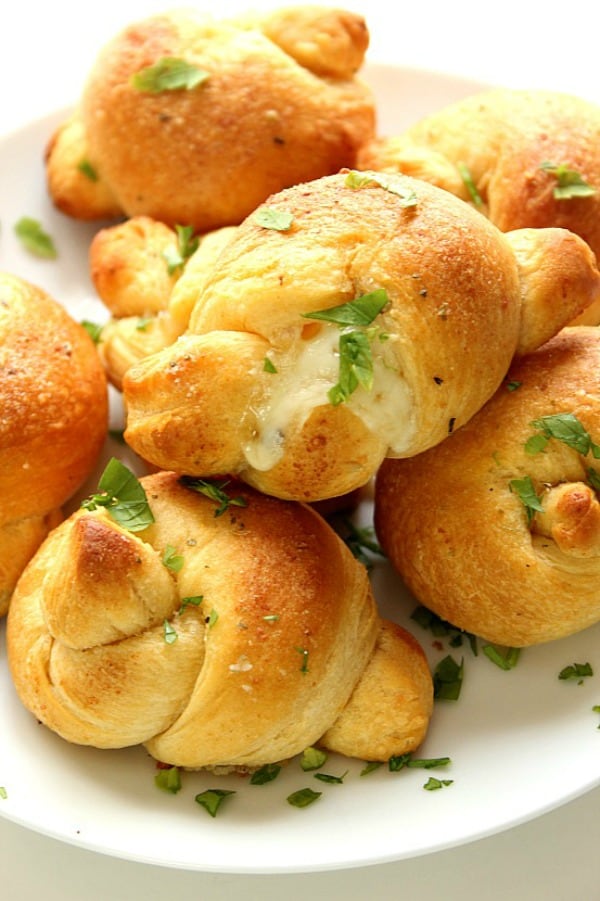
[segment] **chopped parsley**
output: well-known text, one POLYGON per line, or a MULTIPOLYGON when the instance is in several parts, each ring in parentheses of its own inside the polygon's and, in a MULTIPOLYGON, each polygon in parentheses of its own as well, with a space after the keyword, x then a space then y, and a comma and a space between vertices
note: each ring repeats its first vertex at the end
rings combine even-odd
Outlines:
POLYGON ((156 786, 163 791, 173 794, 180 792, 182 786, 180 772, 179 768, 175 766, 169 767, 161 767, 156 774, 154 780, 156 786))
POLYGON ((166 261, 168 274, 172 275, 184 267, 186 262, 195 252, 199 245, 199 237, 194 235, 194 230, 193 226, 174 225, 177 237, 177 246, 164 251, 163 256, 166 261))
POLYGON ((517 665, 520 655, 520 648, 514 647, 504 647, 492 644, 485 644, 482 648, 483 653, 496 665, 500 668, 506 671, 512 669, 517 665))
POLYGON ((464 674, 464 663, 462 659, 459 665, 451 655, 446 655, 436 666, 433 673, 434 698, 437 700, 458 700, 461 691, 464 674))
POLYGON ((478 655, 478 647, 477 636, 461 629, 443 619, 423 605, 419 605, 413 611, 410 618, 420 625, 423 629, 431 631, 435 638, 447 638, 448 642, 451 647, 461 647, 465 638, 468 642, 471 650, 475 657, 478 655))
POLYGON ((453 784, 454 780, 446 779, 440 780, 434 777, 430 777, 427 781, 423 786, 424 789, 430 791, 438 790, 445 787, 449 786, 453 784))
POLYGON ((372 389, 373 379, 373 361, 370 341, 373 335, 364 330, 370 326, 388 303, 388 295, 384 289, 378 289, 348 302, 323 310, 302 314, 306 318, 325 321, 338 325, 342 329, 339 340, 339 382, 328 391, 328 397, 331 404, 335 406, 347 400, 352 393, 360 386, 368 390, 372 389))
POLYGON ((287 802, 292 806, 299 808, 303 808, 308 806, 315 802, 323 794, 320 792, 316 792, 309 788, 305 788, 294 792, 287 797, 287 802))
POLYGON ((5 800, 7 799, 8 795, 6 788, 4 786, 0 786, 0 799, 5 800))
POLYGON ((302 656, 302 663, 300 669, 300 671, 304 674, 308 673, 308 663, 309 653, 308 649, 300 647, 295 648, 302 656))
POLYGON ((379 761, 368 761, 362 769, 359 774, 361 777, 366 776, 380 768, 383 764, 379 761))
POLYGON ((556 184, 553 190, 553 195, 555 199, 561 200, 593 196, 596 192, 596 189, 588 184, 577 171, 570 168, 565 164, 555 164, 549 161, 545 161, 540 164, 540 169, 552 175, 556 178, 556 184))
POLYGON ((347 775, 349 771, 347 769, 341 776, 337 776, 320 772, 314 774, 314 778, 329 784, 343 784, 344 780, 347 775))
POLYGON ((195 65, 176 57, 163 57, 155 64, 141 69, 131 77, 131 85, 140 92, 157 94, 168 91, 181 90, 190 90, 205 82, 209 77, 209 73, 195 65))
POLYGON ((241 496, 231 497, 223 490, 230 484, 229 480, 221 481, 212 481, 194 477, 183 476, 181 481, 186 487, 199 493, 213 501, 218 505, 214 515, 218 517, 224 514, 231 506, 238 507, 247 507, 247 500, 241 496))
POLYGON ((359 189, 372 186, 377 186, 399 197, 403 207, 415 207, 418 203, 418 199, 415 191, 411 188, 406 186, 406 184, 400 177, 396 175, 378 172, 358 172, 352 169, 347 175, 345 181, 345 186, 355 189, 359 189))
POLYGON ((92 512, 99 507, 104 507, 112 518, 120 525, 129 531, 135 532, 142 531, 154 522, 154 517, 150 508, 145 491, 141 483, 133 473, 121 462, 117 458, 112 458, 107 465, 98 483, 98 493, 93 494, 81 503, 81 507, 92 512))
POLYGON ((163 623, 163 632, 164 640, 166 644, 174 644, 177 639, 177 633, 175 629, 171 623, 166 619, 165 619, 163 623))
POLYGON ((78 163, 77 168, 87 179, 93 182, 97 182, 99 178, 97 171, 95 169, 87 159, 83 159, 78 163))
POLYGON ((82 320, 81 323, 82 326, 95 344, 99 343, 101 339, 101 334, 103 329, 102 325, 92 322, 88 320, 82 320))
POLYGON ((204 595, 198 595, 196 596, 187 596, 182 598, 180 607, 178 611, 180 615, 190 606, 198 607, 202 605, 204 599, 204 595))
POLYGON ((226 797, 235 794, 236 791, 220 789, 208 789, 196 795, 195 800, 200 806, 204 807, 211 817, 215 818, 219 808, 226 797))
POLYGON ((268 229, 279 231, 288 231, 292 226, 294 219, 293 214, 289 212, 272 208, 267 206, 263 206, 255 213, 254 220, 262 227, 268 229))
POLYGON ((36 256, 47 259, 55 259, 58 255, 53 239, 44 229, 39 221, 31 217, 21 217, 14 226, 15 233, 24 247, 31 253, 36 256))
POLYGON ((273 362, 266 356, 263 363, 263 371, 273 374, 277 374, 277 369, 273 362))
POLYGON ((525 508, 528 522, 531 522, 536 512, 542 512, 543 508, 542 504, 535 490, 531 476, 526 476, 520 479, 514 479, 509 482, 509 486, 512 492, 518 496, 525 508))
POLYGON ((469 168, 465 163, 459 162, 457 165, 458 171, 474 205, 478 208, 483 207, 483 200, 476 186, 469 168))
POLYGON ((544 450, 549 440, 553 438, 562 442, 584 456, 591 452, 594 459, 600 459, 600 446, 593 441, 589 433, 577 417, 572 412, 545 416, 531 422, 531 426, 539 431, 539 434, 533 436, 525 443, 525 449, 530 455, 534 455, 544 450))
POLYGON ((162 560, 163 564, 170 570, 174 572, 178 572, 182 569, 184 562, 184 556, 176 554, 175 548, 171 545, 167 545, 163 553, 162 560))
POLYGON ((578 684, 582 684, 584 678, 593 676, 593 670, 589 662, 585 663, 574 663, 563 668, 558 675, 559 680, 567 681, 570 680, 577 680, 578 684))
POLYGON ((272 781, 278 776, 281 770, 281 765, 274 763, 270 763, 264 765, 254 772, 250 778, 250 784, 255 785, 262 785, 272 781))
POLYGON ((405 767, 412 768, 430 769, 444 767, 451 763, 451 758, 447 757, 431 758, 413 758, 411 752, 390 757, 388 761, 388 768, 390 772, 397 772, 405 767))
POLYGON ((326 752, 322 749, 311 746, 303 750, 300 760, 300 766, 305 771, 309 771, 319 769, 325 762, 328 756, 326 752))

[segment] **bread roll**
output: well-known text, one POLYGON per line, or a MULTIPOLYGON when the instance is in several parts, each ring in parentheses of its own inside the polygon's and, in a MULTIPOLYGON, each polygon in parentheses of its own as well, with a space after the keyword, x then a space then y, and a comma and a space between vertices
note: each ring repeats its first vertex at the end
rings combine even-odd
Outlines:
POLYGON ((105 375, 92 341, 81 325, 75 322, 57 302, 36 286, 8 273, 0 273, 0 615, 5 614, 18 576, 47 533, 61 518, 60 509, 82 484, 96 464, 107 430, 107 391, 105 375))
POLYGON ((416 748, 425 735, 432 708, 432 682, 422 649, 407 632, 379 619, 366 571, 326 522, 312 508, 271 499, 232 482, 223 489, 231 502, 223 509, 171 473, 161 472, 141 479, 155 520, 140 532, 130 532, 110 518, 105 508, 77 511, 51 534, 29 565, 15 593, 7 625, 8 658, 16 689, 27 709, 70 743, 112 748, 142 743, 159 761, 189 768, 233 766, 244 770, 291 757, 322 738, 326 747, 377 760, 416 748))
MULTIPOLYGON (((476 93, 452 104, 418 121, 401 134, 376 138, 361 150, 358 166, 362 168, 405 173, 431 182, 471 202, 477 197, 478 207, 502 231, 529 228, 560 227, 575 232, 588 243, 596 255, 600 255, 600 106, 584 99, 555 91, 494 88, 476 93), (555 197, 555 189, 567 182, 582 180, 592 193, 577 194, 583 187, 571 184, 566 197, 555 197)), ((583 323, 596 324, 600 321, 599 302, 586 311, 583 323)))
POLYGON ((293 187, 273 196, 244 222, 218 256, 218 264, 203 276, 187 332, 172 345, 129 368, 123 378, 123 394, 128 413, 126 439, 138 454, 158 467, 195 475, 235 474, 264 492, 288 499, 314 501, 347 493, 365 484, 386 456, 409 457, 434 445, 467 421, 497 389, 516 351, 523 353, 542 343, 598 296, 600 279, 593 254, 583 240, 562 229, 526 230, 505 235, 466 204, 439 188, 401 175, 384 182, 376 173, 365 176, 349 171, 293 187), (331 308, 354 317, 355 305, 381 299, 384 307, 369 323, 363 318, 349 326, 311 317, 331 308), (288 225, 284 230, 263 226, 263 220, 280 215, 288 225))
POLYGON ((78 108, 51 139, 47 152, 48 190, 56 206, 67 214, 84 219, 146 215, 172 225, 193 226, 198 232, 238 223, 271 193, 291 184, 337 171, 341 166, 354 165, 359 146, 374 135, 374 103, 370 90, 356 78, 368 44, 368 31, 362 16, 342 10, 303 6, 258 17, 221 21, 192 10, 171 11, 133 23, 104 47, 92 67, 78 108), (163 65, 190 65, 199 83, 164 87, 159 84, 141 85, 135 80, 163 65))
POLYGON ((600 466, 593 445, 600 442, 600 335, 596 328, 582 326, 566 329, 540 349, 513 366, 504 385, 470 422, 437 447, 411 460, 386 460, 376 478, 375 523, 379 540, 390 560, 419 601, 452 624, 500 645, 519 647, 550 641, 579 631, 600 620, 600 506, 597 495, 600 466), (543 417, 553 417, 564 435, 577 438, 575 446, 553 437, 544 443, 543 417), (537 435, 538 453, 527 441, 537 435), (531 504, 525 504, 529 487, 531 504))
POLYGON ((124 373, 131 365, 171 344, 187 329, 192 310, 205 278, 215 264, 222 249, 235 233, 236 226, 225 227, 199 236, 190 235, 183 248, 177 231, 154 219, 141 216, 99 230, 91 241, 89 254, 91 277, 99 297, 111 313, 111 318, 103 327, 98 349, 108 377, 120 391, 124 373))

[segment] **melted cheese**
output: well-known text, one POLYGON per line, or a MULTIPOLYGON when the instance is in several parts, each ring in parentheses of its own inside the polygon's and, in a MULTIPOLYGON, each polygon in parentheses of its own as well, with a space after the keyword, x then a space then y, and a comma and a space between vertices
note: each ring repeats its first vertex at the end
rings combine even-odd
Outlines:
MULTIPOLYGON (((329 404, 328 392, 339 380, 339 327, 325 322, 313 338, 296 342, 297 352, 292 356, 288 353, 283 361, 274 359, 277 372, 272 375, 272 390, 262 407, 254 410, 257 423, 256 431, 252 439, 244 448, 245 458, 250 466, 259 471, 267 471, 277 464, 285 452, 285 438, 291 429, 301 429, 315 408, 329 404)), ((382 343, 376 339, 371 344, 374 374, 373 387, 369 392, 360 386, 345 403, 367 428, 387 443, 393 453, 399 453, 408 445, 414 430, 411 394, 393 355, 393 339, 382 343)))

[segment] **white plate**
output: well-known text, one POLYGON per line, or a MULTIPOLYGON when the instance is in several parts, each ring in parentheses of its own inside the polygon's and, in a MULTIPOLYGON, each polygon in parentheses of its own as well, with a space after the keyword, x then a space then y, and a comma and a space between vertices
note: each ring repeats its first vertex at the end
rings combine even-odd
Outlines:
MULTIPOLYGON (((415 768, 391 774, 385 767, 361 778, 361 762, 330 758, 325 771, 338 775, 349 769, 343 785, 320 784, 293 761, 272 784, 257 787, 238 777, 215 778, 201 773, 184 774, 182 791, 176 797, 160 792, 153 784, 155 765, 143 750, 102 751, 68 745, 36 722, 19 704, 7 672, 3 625, 0 630, 0 783, 8 795, 0 800, 0 815, 55 838, 106 854, 172 867, 230 873, 296 872, 356 866, 417 856, 486 836, 534 817, 577 796, 600 782, 600 716, 591 710, 600 700, 597 676, 578 684, 557 679, 565 665, 588 662, 600 673, 600 625, 574 637, 524 652, 516 669, 505 673, 481 655, 474 657, 467 646, 450 652, 465 663, 465 681, 459 702, 437 702, 430 731, 419 757, 451 757, 450 767, 432 774, 454 782, 438 792, 422 790, 429 773, 415 768), (235 789, 214 820, 193 800, 196 794, 208 787, 235 789), (324 792, 319 801, 306 809, 295 809, 285 802, 290 791, 307 786, 324 792)), ((75 318, 99 321, 106 314, 96 298, 87 272, 87 247, 96 226, 79 224, 55 212, 46 195, 42 152, 54 125, 65 116, 60 112, 0 141, 0 192, 1 204, 0 267, 36 282, 65 304, 75 318), (13 223, 23 215, 37 217, 54 237, 60 254, 57 261, 40 261, 22 250, 12 232, 13 223)), ((416 117, 479 87, 474 84, 429 73, 371 66, 367 74, 378 95, 381 131, 398 130, 416 117)), ((434 646, 434 638, 408 619, 415 605, 386 564, 378 565, 373 576, 375 591, 383 613, 408 625, 424 645, 433 665, 450 650, 434 646)), ((113 394, 115 426, 120 414, 113 394)), ((515 585, 515 591, 527 591, 527 585, 515 585)), ((105 456, 117 450, 107 445, 105 456)))

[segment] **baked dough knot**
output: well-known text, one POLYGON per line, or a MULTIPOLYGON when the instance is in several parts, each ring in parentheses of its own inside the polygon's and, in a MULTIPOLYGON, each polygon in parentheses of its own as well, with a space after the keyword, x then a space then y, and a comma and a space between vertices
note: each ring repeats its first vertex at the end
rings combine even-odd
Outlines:
POLYGON ((143 743, 151 755, 163 763, 193 768, 228 766, 250 768, 289 758, 315 742, 342 754, 380 761, 416 748, 425 736, 432 708, 432 681, 425 654, 411 634, 378 616, 366 571, 328 524, 312 508, 268 498, 232 481, 224 488, 231 502, 223 509, 173 473, 160 472, 141 479, 155 521, 137 533, 128 531, 111 518, 105 508, 81 509, 55 529, 28 566, 15 593, 7 625, 8 658, 16 689, 27 709, 69 742, 109 749, 143 743))
POLYGON ((600 483, 600 335, 595 327, 579 326, 565 329, 542 348, 511 367, 506 382, 476 416, 447 442, 410 461, 385 461, 376 479, 375 524, 381 545, 414 595, 428 608, 455 625, 500 645, 518 647, 541 643, 576 633, 600 620, 600 504, 597 496, 600 483))
POLYGON ((79 103, 71 117, 58 128, 46 147, 47 188, 56 206, 71 217, 94 220, 146 214, 172 226, 180 224, 204 231, 239 222, 270 194, 296 182, 312 179, 355 163, 359 147, 374 136, 374 102, 370 89, 357 77, 370 39, 364 18, 346 10, 314 6, 302 6, 222 21, 193 10, 175 10, 131 24, 102 48, 90 72, 79 103))
POLYGON ((0 615, 5 615, 16 582, 27 562, 50 530, 62 519, 61 509, 93 471, 105 440, 108 422, 108 406, 106 377, 92 340, 81 325, 73 320, 61 305, 38 287, 12 274, 0 272, 0 615))
MULTIPOLYGON (((474 93, 418 120, 399 135, 379 136, 363 147, 359 155, 359 168, 405 173, 426 180, 455 194, 476 207, 504 232, 525 228, 559 227, 568 229, 583 238, 598 257, 600 250, 600 106, 586 99, 555 91, 495 88, 474 93)), ((580 323, 596 325, 600 320, 599 301, 587 311, 580 323)))
POLYGON ((126 369, 121 380, 127 413, 126 440, 141 457, 162 468, 199 476, 234 474, 268 494, 310 502, 347 493, 367 483, 386 456, 409 457, 435 445, 470 419, 499 386, 515 354, 524 354, 543 343, 599 296, 600 278, 593 253, 582 239, 563 229, 523 229, 505 235, 471 207, 447 192, 411 177, 345 171, 280 191, 249 216, 225 242, 209 270, 182 276, 175 287, 195 298, 186 331, 173 343, 126 369))

